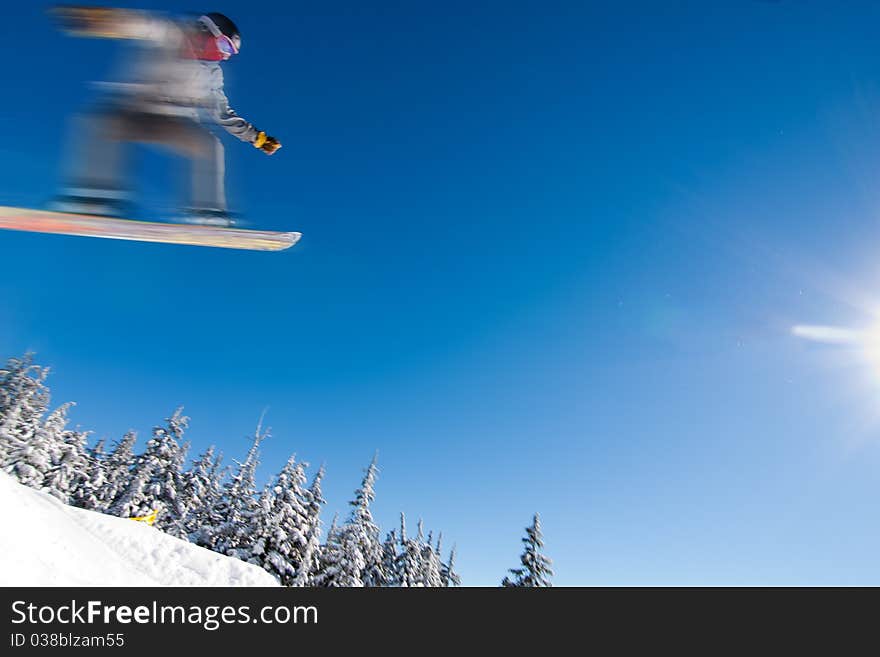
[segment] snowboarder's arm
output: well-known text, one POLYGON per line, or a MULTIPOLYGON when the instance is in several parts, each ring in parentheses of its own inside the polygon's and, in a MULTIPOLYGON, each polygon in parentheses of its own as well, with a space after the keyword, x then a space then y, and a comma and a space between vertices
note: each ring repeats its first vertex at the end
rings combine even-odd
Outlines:
POLYGON ((247 143, 254 143, 259 133, 255 126, 239 115, 230 107, 225 95, 221 92, 214 92, 217 96, 217 103, 214 118, 218 125, 235 137, 247 143))
POLYGON ((244 118, 239 116, 230 106, 223 89, 222 73, 218 65, 216 75, 216 80, 213 91, 215 102, 214 121, 229 133, 242 141, 249 143, 270 155, 281 147, 281 143, 273 137, 269 137, 264 131, 259 130, 244 118))
POLYGON ((141 40, 164 42, 178 29, 172 21, 150 13, 142 11, 102 7, 82 6, 57 6, 49 11, 59 23, 62 30, 74 36, 103 38, 141 40))

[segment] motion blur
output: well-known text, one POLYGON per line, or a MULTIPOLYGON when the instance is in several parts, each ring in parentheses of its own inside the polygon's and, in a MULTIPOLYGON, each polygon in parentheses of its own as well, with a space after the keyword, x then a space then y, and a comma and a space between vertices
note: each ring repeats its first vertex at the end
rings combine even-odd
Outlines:
POLYGON ((221 63, 240 53, 243 38, 233 20, 219 13, 176 17, 136 10, 74 6, 64 6, 51 10, 61 29, 70 36, 127 40, 137 47, 133 62, 125 67, 120 81, 99 83, 100 94, 94 107, 73 121, 73 149, 63 191, 52 204, 55 210, 79 214, 126 218, 132 207, 126 158, 129 143, 140 143, 164 147, 189 159, 190 166, 189 194, 182 207, 181 222, 226 226, 235 223, 227 205, 225 186, 225 150, 213 128, 217 127, 271 156, 282 144, 233 111, 226 96, 221 63))

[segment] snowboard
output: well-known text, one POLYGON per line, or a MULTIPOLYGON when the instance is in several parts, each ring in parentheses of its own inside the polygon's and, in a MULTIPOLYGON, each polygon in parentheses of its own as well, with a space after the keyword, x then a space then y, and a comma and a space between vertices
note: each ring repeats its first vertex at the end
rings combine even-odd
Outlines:
POLYGON ((202 225, 166 223, 134 220, 22 208, 0 206, 0 229, 127 240, 263 251, 279 251, 290 248, 297 243, 301 236, 300 232, 282 232, 202 225))

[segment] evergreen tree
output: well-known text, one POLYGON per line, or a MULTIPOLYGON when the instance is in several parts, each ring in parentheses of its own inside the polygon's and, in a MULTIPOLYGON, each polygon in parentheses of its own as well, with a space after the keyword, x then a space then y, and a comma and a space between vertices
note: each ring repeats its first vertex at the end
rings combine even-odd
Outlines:
POLYGON ((211 544, 217 530, 225 521, 225 511, 226 507, 223 502, 223 498, 226 486, 231 480, 233 470, 231 465, 222 467, 223 455, 221 452, 217 457, 211 469, 211 492, 209 496, 211 502, 198 509, 199 520, 193 523, 190 532, 190 540, 200 544, 203 539, 211 544))
POLYGON ((49 370, 34 364, 32 352, 21 358, 11 358, 0 372, 0 453, 3 457, 2 467, 21 483, 38 489, 42 488, 46 475, 52 464, 51 455, 54 449, 54 438, 43 430, 43 417, 47 411, 49 403, 49 390, 45 383, 49 370))
POLYGON ((46 419, 42 428, 51 447, 51 466, 44 479, 43 489, 66 504, 72 501, 77 490, 84 484, 88 476, 88 460, 85 446, 86 434, 75 430, 67 429, 67 411, 74 404, 69 401, 51 413, 46 419))
POLYGON ((295 457, 291 456, 272 484, 267 486, 260 500, 261 517, 252 551, 252 559, 260 562, 263 568, 275 576, 283 586, 291 586, 302 566, 303 556, 306 550, 309 527, 308 494, 304 486, 306 479, 304 469, 306 464, 296 462, 295 457))
POLYGON ((442 585, 441 562, 435 547, 431 545, 431 538, 425 539, 422 520, 417 523, 417 533, 415 537, 408 536, 406 530, 405 515, 401 512, 401 526, 400 551, 398 555, 396 568, 399 587, 438 587, 442 585))
POLYGON ((119 498, 129 489, 136 460, 133 451, 134 446, 137 440, 137 434, 133 431, 128 431, 121 440, 117 441, 104 462, 104 485, 97 489, 96 511, 115 513, 112 509, 119 498))
POLYGON ((182 408, 178 408, 166 421, 166 425, 154 427, 151 439, 147 442, 145 452, 136 459, 132 477, 127 488, 114 503, 111 512, 124 517, 137 517, 151 514, 154 510, 158 512, 154 526, 163 530, 170 530, 174 535, 179 535, 180 520, 183 514, 178 502, 179 493, 183 487, 181 472, 185 454, 179 443, 189 419, 182 415, 182 408))
POLYGON ((441 586, 445 587, 460 586, 461 582, 460 576, 455 570, 455 563, 456 549, 454 545, 446 562, 441 564, 441 569, 440 573, 441 579, 441 586))
POLYGON ((338 558, 343 550, 340 531, 338 524, 338 514, 334 514, 325 542, 320 546, 310 582, 312 586, 332 587, 341 586, 338 583, 340 570, 337 564, 338 558))
POLYGON ((429 587, 441 587, 443 582, 442 571, 442 563, 440 558, 429 543, 421 543, 422 559, 422 568, 420 574, 420 586, 429 587))
POLYGON ((398 570, 400 557, 399 550, 400 546, 397 535, 396 530, 392 529, 387 535, 382 547, 382 572, 384 576, 382 586, 389 587, 401 586, 401 579, 398 570))
POLYGON ((105 440, 102 436, 93 447, 86 450, 86 458, 87 462, 85 475, 80 481, 71 495, 71 504, 89 510, 102 512, 104 509, 101 496, 107 485, 105 466, 106 468, 106 455, 104 451, 105 440))
POLYGON ((27 405, 37 410, 40 417, 47 410, 49 402, 49 390, 45 384, 45 380, 49 373, 49 369, 34 364, 32 351, 19 358, 13 357, 8 360, 4 367, 0 368, 0 425, 6 424, 10 417, 14 417, 15 413, 27 405))
POLYGON ((399 586, 406 587, 415 587, 420 585, 422 569, 422 552, 418 541, 407 535, 405 514, 401 512, 400 533, 400 550, 397 561, 397 570, 399 586))
POLYGON ((323 464, 316 474, 306 496, 307 522, 305 533, 305 543, 296 576, 292 582, 292 586, 308 586, 319 569, 321 527, 320 514, 326 501, 323 497, 321 485, 325 472, 323 464))
POLYGON ((183 534, 189 540, 195 541, 199 531, 203 527, 212 525, 211 510, 215 508, 222 494, 220 467, 222 456, 214 457, 215 447, 211 446, 193 462, 192 466, 183 476, 183 490, 181 496, 181 506, 186 510, 183 522, 183 534))
POLYGON ((420 519, 418 537, 422 554, 421 567, 421 580, 420 585, 426 587, 438 587, 442 586, 442 563, 438 549, 432 545, 432 537, 433 533, 429 531, 427 539, 423 539, 422 523, 420 519))
POLYGON ((136 517, 140 514, 146 496, 145 489, 152 475, 150 467, 150 461, 143 456, 137 456, 135 460, 125 488, 116 498, 109 508, 108 513, 125 518, 136 517))
POLYGON ((197 537, 197 543, 223 554, 247 561, 251 559, 255 538, 259 531, 260 508, 256 495, 255 472, 259 462, 259 446, 270 433, 262 431, 261 422, 255 433, 252 445, 244 462, 237 463, 238 469, 228 480, 224 486, 223 493, 211 514, 218 521, 216 525, 203 527, 197 537))
POLYGON ((33 367, 31 353, 26 353, 22 359, 10 358, 0 370, 0 469, 5 470, 8 464, 9 452, 13 448, 14 441, 9 418, 13 408, 17 405, 22 386, 19 379, 26 375, 23 373, 33 367))
MULTIPOLYGON (((442 545, 442 532, 440 532, 437 539, 436 543, 434 547, 434 551, 439 559, 441 557, 442 545)), ((429 533, 429 538, 428 542, 431 543, 431 538, 429 533)), ((442 557, 441 560, 442 563, 442 557)))
POLYGON ((382 549, 379 539, 379 530, 374 521, 369 507, 375 497, 374 486, 378 471, 375 456, 367 469, 360 488, 355 491, 355 499, 349 503, 352 509, 349 519, 338 531, 331 542, 330 535, 322 553, 323 567, 317 578, 316 585, 323 586, 355 587, 368 586, 381 586, 384 579, 381 567, 382 557, 382 549))
POLYGON ((189 424, 189 417, 183 415, 183 407, 178 407, 172 415, 166 419, 166 426, 154 427, 152 439, 147 442, 146 454, 154 459, 154 465, 151 469, 152 477, 148 483, 140 515, 145 515, 155 510, 159 510, 154 526, 178 538, 185 538, 184 521, 187 512, 182 495, 185 485, 183 478, 183 467, 190 444, 182 442, 184 433, 189 424))
POLYGON ((533 518, 532 525, 526 528, 527 535, 522 540, 525 546, 524 551, 520 558, 521 567, 509 571, 514 577, 513 581, 506 576, 502 582, 502 586, 517 587, 548 587, 552 586, 550 579, 553 575, 551 567, 552 561, 540 552, 544 545, 540 525, 539 515, 536 513, 533 518))

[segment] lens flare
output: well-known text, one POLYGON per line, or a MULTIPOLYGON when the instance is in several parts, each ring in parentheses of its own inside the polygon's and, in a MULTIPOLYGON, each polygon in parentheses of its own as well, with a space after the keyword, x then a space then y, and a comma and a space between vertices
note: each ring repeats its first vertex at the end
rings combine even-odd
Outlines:
POLYGON ((880 383, 880 321, 869 328, 863 329, 856 329, 823 325, 794 325, 791 330, 792 335, 808 341, 845 347, 847 351, 856 355, 857 360, 868 365, 872 380, 880 383))

